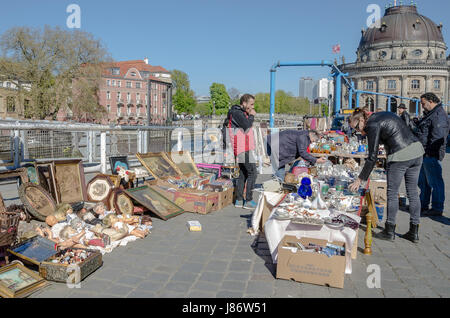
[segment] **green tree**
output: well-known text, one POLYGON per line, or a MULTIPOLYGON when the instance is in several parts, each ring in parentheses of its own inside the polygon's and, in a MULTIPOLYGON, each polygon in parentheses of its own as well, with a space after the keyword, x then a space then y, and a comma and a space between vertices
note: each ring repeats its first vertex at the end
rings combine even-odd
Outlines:
POLYGON ((198 103, 195 108, 193 112, 202 116, 208 116, 212 114, 212 103, 210 102, 206 102, 208 103, 198 103))
POLYGON ((179 70, 171 70, 172 82, 175 89, 176 90, 173 99, 174 109, 178 114, 185 113, 193 114, 195 110, 196 106, 195 94, 190 87, 190 83, 188 75, 184 72, 179 70))
POLYGON ((220 115, 227 114, 230 106, 231 100, 227 92, 224 84, 217 83, 213 83, 210 87, 210 91, 211 101, 215 110, 215 114, 220 115))
POLYGON ((0 61, 0 73, 3 79, 7 78, 22 83, 19 87, 19 91, 29 98, 32 102, 26 110, 25 116, 41 119, 55 119, 59 110, 63 109, 72 113, 75 119, 88 116, 95 119, 100 119, 106 110, 98 104, 98 94, 104 63, 112 61, 107 51, 100 41, 91 34, 77 30, 73 31, 63 30, 58 27, 52 28, 47 26, 43 28, 15 27, 4 32, 0 39, 0 47, 2 51, 2 57, 0 61))
POLYGON ((194 95, 192 91, 177 90, 174 96, 173 97, 173 101, 174 107, 176 111, 178 114, 185 113, 193 114, 196 106, 196 101, 194 95))

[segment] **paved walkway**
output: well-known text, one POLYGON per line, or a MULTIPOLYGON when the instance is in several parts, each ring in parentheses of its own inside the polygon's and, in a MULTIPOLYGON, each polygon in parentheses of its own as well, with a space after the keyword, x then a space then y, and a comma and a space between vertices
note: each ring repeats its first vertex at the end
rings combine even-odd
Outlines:
MULTIPOLYGON (((47 288, 32 295, 31 297, 193 297, 201 298, 222 297, 256 297, 260 298, 279 297, 431 297, 450 297, 450 226, 450 156, 446 157, 443 168, 447 185, 446 191, 447 197, 445 217, 436 218, 423 218, 420 230, 420 242, 417 246, 398 237, 393 244, 374 239, 372 256, 363 255, 364 230, 359 231, 359 250, 357 260, 353 261, 353 275, 346 275, 344 290, 275 279, 276 269, 272 263, 264 236, 253 237, 246 233, 251 217, 251 211, 229 207, 208 215, 186 213, 165 222, 154 217, 154 228, 148 237, 117 248, 111 253, 103 256, 104 265, 83 281, 80 289, 70 289, 64 284, 53 283, 47 288), (381 289, 368 289, 366 282, 368 275, 367 266, 371 264, 378 264, 381 269, 381 289), (185 223, 190 220, 199 220, 204 228, 200 233, 190 233, 185 223)), ((397 233, 406 233, 409 226, 409 215, 405 212, 399 212, 397 233)), ((0 187, 4 198, 18 197, 14 185, 0 187)))

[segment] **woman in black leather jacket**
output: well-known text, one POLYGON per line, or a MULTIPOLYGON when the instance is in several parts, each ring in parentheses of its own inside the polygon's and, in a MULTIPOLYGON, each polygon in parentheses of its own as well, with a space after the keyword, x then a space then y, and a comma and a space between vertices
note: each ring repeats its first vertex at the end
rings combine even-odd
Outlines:
POLYGON ((351 127, 367 136, 369 150, 369 154, 361 173, 356 181, 350 185, 350 190, 354 191, 358 190, 362 182, 367 181, 374 167, 377 160, 379 144, 384 144, 387 155, 387 218, 384 231, 374 236, 381 239, 393 241, 395 237, 396 217, 399 207, 398 192, 402 179, 404 178, 409 201, 410 223, 410 231, 401 236, 417 244, 418 240, 418 230, 420 219, 421 205, 417 185, 423 158, 424 150, 422 145, 403 121, 396 114, 389 112, 382 112, 369 114, 357 108, 349 120, 351 127))

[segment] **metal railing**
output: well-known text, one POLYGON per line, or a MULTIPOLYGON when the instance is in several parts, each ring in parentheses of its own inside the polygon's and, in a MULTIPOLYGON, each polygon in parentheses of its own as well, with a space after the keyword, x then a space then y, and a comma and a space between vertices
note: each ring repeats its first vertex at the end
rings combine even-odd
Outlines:
POLYGON ((107 171, 107 156, 125 155, 129 156, 131 160, 135 159, 135 154, 138 153, 171 151, 181 139, 183 135, 171 133, 177 127, 169 126, 112 126, 88 124, 78 124, 44 121, 16 121, 0 120, 0 158, 3 168, 10 169, 15 169, 27 162, 37 160, 82 159, 85 164, 94 167, 103 173, 107 171))

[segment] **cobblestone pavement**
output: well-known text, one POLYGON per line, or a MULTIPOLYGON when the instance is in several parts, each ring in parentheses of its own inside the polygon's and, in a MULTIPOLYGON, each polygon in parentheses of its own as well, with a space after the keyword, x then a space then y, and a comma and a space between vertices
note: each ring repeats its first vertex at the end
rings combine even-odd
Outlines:
MULTIPOLYGON (((145 239, 129 243, 126 247, 118 247, 111 253, 103 256, 104 265, 83 281, 80 289, 70 289, 64 284, 53 283, 30 297, 112 297, 237 298, 335 297, 450 297, 450 243, 449 213, 450 209, 450 156, 446 157, 443 168, 447 185, 446 191, 447 197, 445 216, 436 218, 423 218, 420 230, 420 243, 416 245, 398 237, 393 243, 373 239, 373 256, 363 256, 364 229, 359 231, 357 260, 353 260, 353 274, 346 275, 344 290, 275 279, 276 268, 272 263, 265 236, 252 237, 246 232, 253 212, 231 206, 208 215, 186 213, 165 222, 155 217, 152 233, 145 239), (375 263, 381 267, 381 289, 368 289, 366 282, 368 275, 367 266, 375 263), (202 232, 189 232, 186 225, 188 220, 199 220, 203 228, 202 232)), ((399 211, 397 232, 402 234, 407 232, 409 225, 408 213, 399 211)), ((0 187, 4 198, 17 198, 14 185, 0 187)))

